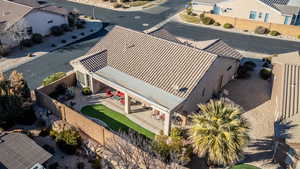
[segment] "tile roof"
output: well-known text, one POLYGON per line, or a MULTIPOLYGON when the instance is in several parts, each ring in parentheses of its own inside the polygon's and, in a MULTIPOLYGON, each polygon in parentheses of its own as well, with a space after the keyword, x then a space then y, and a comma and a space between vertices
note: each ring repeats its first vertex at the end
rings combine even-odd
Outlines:
POLYGON ((87 70, 91 72, 95 72, 105 67, 106 65, 107 67, 107 50, 105 50, 99 53, 97 53, 89 57, 85 58, 81 60, 80 61, 80 62, 87 70))
POLYGON ((156 30, 152 32, 149 32, 148 34, 158 38, 164 39, 170 41, 177 43, 178 43, 182 44, 183 43, 179 40, 173 35, 166 30, 162 28, 157 30, 156 30))
POLYGON ((48 5, 38 8, 39 10, 48 12, 60 15, 67 16, 69 12, 69 11, 64 8, 52 5, 48 5))
POLYGON ((33 10, 34 8, 20 4, 15 3, 3 0, 0 0, 0 23, 4 23, 5 25, 5 29, 6 29, 13 25, 27 14, 33 10))
POLYGON ((5 134, 1 136, 0 137, 0 163, 8 169, 30 169, 37 163, 43 164, 45 162, 53 156, 38 145, 32 140, 30 138, 23 134, 17 133, 11 133, 9 134, 5 134))
MULTIPOLYGON (((177 43, 152 36, 144 33, 131 30, 122 27, 116 26, 88 52, 84 58, 88 57, 91 62, 94 55, 106 50, 107 50, 107 65, 136 78, 144 81, 149 84, 159 88, 176 96, 181 97, 187 97, 211 66, 218 56, 214 54, 177 43)), ((79 58, 82 62, 85 59, 79 58)))
POLYGON ((292 0, 258 0, 269 6, 277 10, 283 14, 288 14, 292 15, 294 14, 298 14, 300 10, 300 7, 298 6, 294 6, 291 4, 288 3, 292 0))
POLYGON ((280 113, 281 120, 282 119, 286 119, 290 118, 295 115, 295 114, 300 113, 300 57, 298 53, 299 52, 290 52, 292 53, 281 54, 278 56, 273 58, 272 61, 275 66, 279 66, 278 70, 280 70, 275 74, 276 78, 274 83, 276 88, 279 87, 279 92, 280 92, 277 99, 279 104, 276 111, 280 113))
POLYGON ((216 54, 220 56, 232 58, 237 59, 241 59, 243 56, 235 49, 226 44, 225 42, 219 39, 217 40, 211 44, 204 48, 202 49, 204 50, 211 53, 216 54))
POLYGON ((213 5, 224 1, 228 1, 226 0, 193 0, 193 2, 196 2, 206 4, 213 5))

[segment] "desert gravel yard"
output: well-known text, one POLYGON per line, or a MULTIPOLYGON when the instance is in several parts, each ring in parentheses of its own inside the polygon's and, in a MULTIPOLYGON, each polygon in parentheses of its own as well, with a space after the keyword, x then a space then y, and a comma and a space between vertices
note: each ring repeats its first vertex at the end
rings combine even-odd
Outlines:
POLYGON ((249 121, 250 125, 250 132, 251 142, 246 151, 247 155, 246 156, 245 162, 256 166, 261 168, 268 169, 272 169, 277 167, 271 164, 270 163, 272 156, 272 137, 274 133, 273 123, 275 118, 272 109, 270 102, 271 96, 271 90, 272 86, 271 81, 264 80, 259 77, 259 72, 263 63, 260 59, 250 59, 257 64, 257 66, 254 71, 250 72, 251 76, 249 79, 243 79, 235 80, 231 82, 225 86, 224 91, 226 97, 242 107, 244 110, 243 116, 249 121))

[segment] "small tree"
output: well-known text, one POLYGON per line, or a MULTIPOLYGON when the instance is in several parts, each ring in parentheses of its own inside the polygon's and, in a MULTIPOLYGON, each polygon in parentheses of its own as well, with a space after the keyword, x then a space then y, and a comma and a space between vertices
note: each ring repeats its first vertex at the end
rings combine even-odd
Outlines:
POLYGON ((17 71, 13 71, 10 76, 9 78, 10 82, 11 92, 13 92, 13 94, 21 98, 23 102, 27 101, 31 101, 31 95, 30 90, 28 86, 26 81, 25 81, 23 76, 22 73, 18 73, 17 71))
POLYGON ((231 165, 233 164, 242 157, 243 148, 248 144, 249 140, 248 131, 249 133, 249 127, 247 121, 240 116, 242 112, 240 108, 232 104, 226 103, 224 99, 220 99, 222 100, 216 101, 211 100, 208 104, 204 105, 203 104, 199 105, 200 111, 198 114, 194 114, 192 117, 194 123, 191 129, 189 130, 190 138, 193 144, 194 152, 203 157, 207 157, 209 161, 219 165, 231 165))

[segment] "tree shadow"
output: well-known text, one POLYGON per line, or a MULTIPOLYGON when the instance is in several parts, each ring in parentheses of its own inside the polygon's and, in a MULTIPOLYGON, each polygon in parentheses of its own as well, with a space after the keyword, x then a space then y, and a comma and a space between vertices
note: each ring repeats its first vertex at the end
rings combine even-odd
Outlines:
POLYGON ((299 126, 296 124, 292 124, 292 121, 277 120, 276 122, 275 120, 274 126, 275 134, 276 138, 283 139, 283 140, 287 139, 291 139, 293 137, 292 133, 289 132, 289 130, 293 128, 299 126))

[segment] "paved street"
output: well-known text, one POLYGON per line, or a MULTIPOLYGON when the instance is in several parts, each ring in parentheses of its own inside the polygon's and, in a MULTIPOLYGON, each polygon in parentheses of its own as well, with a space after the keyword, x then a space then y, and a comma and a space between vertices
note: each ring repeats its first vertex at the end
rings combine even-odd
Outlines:
POLYGON ((67 8, 67 9, 71 10, 75 8, 79 10, 83 14, 93 16, 93 7, 94 9, 94 13, 97 18, 102 20, 102 21, 123 26, 129 28, 141 31, 148 29, 161 22, 167 19, 183 9, 189 0, 167 0, 167 2, 155 7, 143 10, 144 11, 135 11, 131 12, 127 11, 122 12, 120 11, 115 11, 108 9, 81 4, 63 0, 46 0, 50 3, 67 8), (142 26, 146 24, 147 26, 142 26))
POLYGON ((238 34, 239 33, 226 32, 207 28, 203 27, 190 25, 182 23, 176 22, 169 22, 163 27, 176 36, 181 37, 185 39, 190 39, 199 41, 200 40, 209 40, 218 38, 224 40, 228 44, 233 47, 245 51, 249 51, 259 53, 265 53, 270 54, 283 53, 297 50, 300 51, 300 42, 288 41, 273 39, 269 38, 265 38, 254 36, 238 34))

